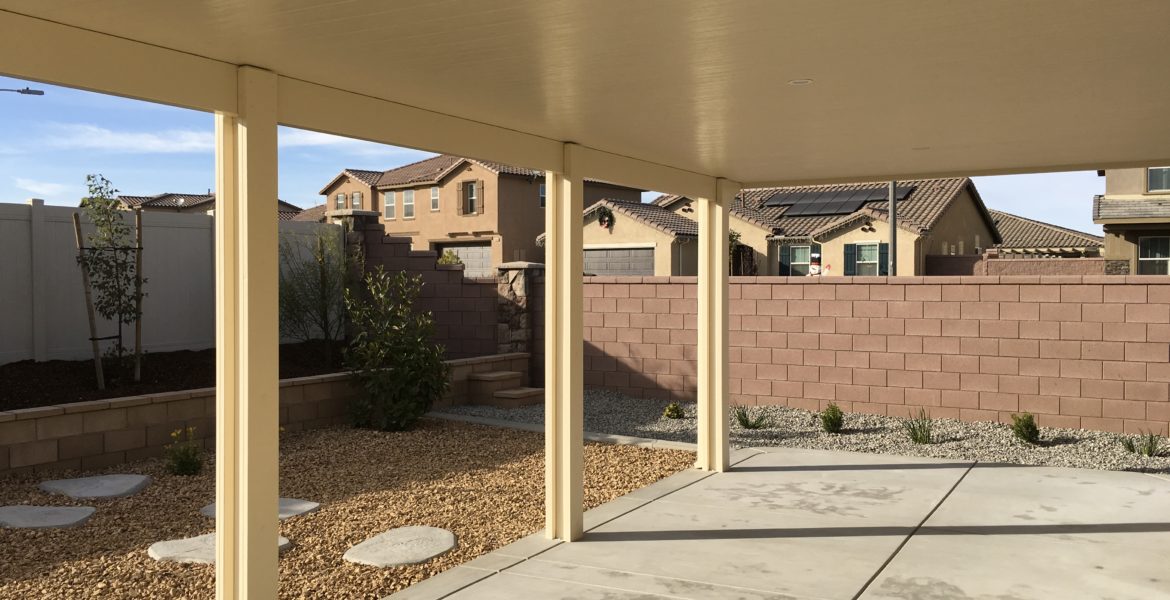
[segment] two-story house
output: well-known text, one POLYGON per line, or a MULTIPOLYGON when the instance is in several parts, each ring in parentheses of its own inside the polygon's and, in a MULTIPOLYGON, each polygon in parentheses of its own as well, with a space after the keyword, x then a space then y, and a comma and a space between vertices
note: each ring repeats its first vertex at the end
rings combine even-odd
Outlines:
MULTIPOLYGON (((410 237, 415 250, 453 251, 464 262, 466 274, 471 277, 492 276, 496 265, 511 261, 542 261, 544 252, 534 241, 544 229, 545 181, 542 171, 447 155, 440 155, 379 173, 375 182, 370 171, 347 169, 322 190, 328 210, 347 208, 378 211, 389 235, 410 237)), ((604 198, 639 202, 641 190, 588 179, 585 184, 585 201, 587 205, 604 198)))
POLYGON ((1098 173, 1106 178, 1106 194, 1094 197, 1093 208, 1093 221, 1103 226, 1105 237, 1104 248, 1106 274, 1120 274, 1163 275, 1170 274, 1170 167, 1150 167, 1146 168, 1112 169, 1098 173))

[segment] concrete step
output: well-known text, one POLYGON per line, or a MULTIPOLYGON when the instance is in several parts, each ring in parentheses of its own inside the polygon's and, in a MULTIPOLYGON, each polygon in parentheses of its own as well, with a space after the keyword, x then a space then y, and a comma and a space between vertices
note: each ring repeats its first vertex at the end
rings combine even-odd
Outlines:
POLYGON ((468 376, 468 401, 472 404, 494 405, 494 396, 496 392, 520 387, 524 385, 523 374, 518 371, 492 371, 486 372, 474 373, 468 376))
POLYGON ((508 389, 495 392, 493 396, 493 405, 502 408, 514 408, 542 403, 544 399, 544 388, 522 387, 518 388, 508 389))

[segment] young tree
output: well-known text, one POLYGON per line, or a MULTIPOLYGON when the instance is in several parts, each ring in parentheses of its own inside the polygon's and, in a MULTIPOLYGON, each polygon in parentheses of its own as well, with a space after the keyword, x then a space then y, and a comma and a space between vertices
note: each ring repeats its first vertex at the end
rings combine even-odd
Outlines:
POLYGON ((347 256, 337 235, 325 230, 318 230, 306 246, 289 233, 282 233, 280 246, 279 306, 280 314, 280 327, 282 336, 303 341, 324 339, 326 343, 325 360, 331 366, 333 361, 333 343, 343 338, 346 324, 343 297, 351 278, 353 257, 347 256))

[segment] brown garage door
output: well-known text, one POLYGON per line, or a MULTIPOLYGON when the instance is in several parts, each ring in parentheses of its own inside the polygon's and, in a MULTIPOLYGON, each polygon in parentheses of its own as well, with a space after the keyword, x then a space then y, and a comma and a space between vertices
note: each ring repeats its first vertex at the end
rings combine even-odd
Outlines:
POLYGON ((469 277, 495 277, 495 272, 491 260, 491 248, 490 243, 475 243, 471 244, 453 244, 437 246, 440 255, 446 250, 451 250, 461 259, 464 265, 464 276, 469 277))
POLYGON ((584 249, 584 270, 586 274, 617 276, 654 276, 654 248, 625 248, 623 249, 584 249))

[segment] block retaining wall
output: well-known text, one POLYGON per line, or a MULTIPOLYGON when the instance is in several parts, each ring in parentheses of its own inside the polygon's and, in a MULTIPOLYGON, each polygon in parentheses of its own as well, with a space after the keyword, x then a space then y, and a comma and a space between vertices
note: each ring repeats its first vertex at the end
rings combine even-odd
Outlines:
MULTIPOLYGON (((129 461, 161 455, 163 446, 171 442, 170 433, 176 429, 194 426, 197 436, 208 450, 214 448, 216 400, 214 388, 197 389, 0 412, 0 474, 49 469, 98 469, 129 461)), ((280 424, 287 432, 348 423, 347 401, 358 392, 348 372, 280 380, 280 424)), ((467 376, 474 372, 501 370, 521 371, 527 380, 529 355, 525 353, 506 354, 451 360, 451 388, 438 406, 465 403, 467 395, 467 376)))
MULTIPOLYGON (((1166 435, 1170 409, 1170 278, 1155 276, 868 277, 783 278, 779 277, 732 277, 730 289, 730 402, 747 405, 778 404, 817 411, 833 401, 846 410, 902 417, 923 407, 936 417, 1008 422, 1013 412, 1035 412, 1041 425, 1129 432, 1152 430, 1166 435)), ((696 286, 694 277, 590 277, 584 285, 585 385, 609 388, 637 397, 693 401, 696 387, 696 286)))

